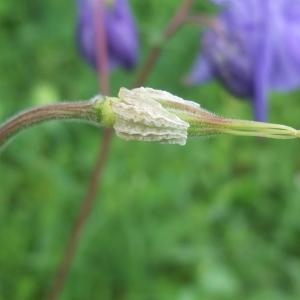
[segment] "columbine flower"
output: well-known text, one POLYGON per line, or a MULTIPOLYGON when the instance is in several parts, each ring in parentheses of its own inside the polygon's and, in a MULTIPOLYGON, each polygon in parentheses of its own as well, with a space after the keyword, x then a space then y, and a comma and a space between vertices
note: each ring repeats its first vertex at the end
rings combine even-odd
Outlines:
POLYGON ((213 78, 219 79, 227 89, 237 96, 249 98, 253 100, 255 115, 256 119, 262 121, 266 120, 267 114, 267 99, 269 90, 280 91, 287 91, 297 88, 300 84, 300 2, 293 0, 212 0, 217 4, 222 5, 222 13, 215 19, 214 26, 206 31, 203 38, 203 52, 198 58, 187 80, 191 84, 203 83, 213 78))
POLYGON ((128 0, 79 0, 78 4, 79 10, 78 37, 80 52, 93 67, 97 67, 97 45, 96 41, 97 31, 95 27, 96 22, 95 18, 97 14, 94 9, 101 9, 101 5, 104 10, 104 21, 110 66, 112 68, 119 66, 121 66, 128 70, 134 68, 138 59, 139 46, 137 30, 135 22, 128 0))

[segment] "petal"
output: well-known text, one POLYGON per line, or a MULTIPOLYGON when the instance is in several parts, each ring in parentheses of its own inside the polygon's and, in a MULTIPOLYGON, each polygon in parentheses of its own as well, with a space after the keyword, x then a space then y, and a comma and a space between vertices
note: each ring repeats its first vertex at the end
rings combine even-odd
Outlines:
MULTIPOLYGON (((112 4, 105 6, 105 27, 107 40, 109 63, 111 69, 121 65, 127 69, 131 69, 136 65, 139 51, 139 43, 136 25, 134 19, 128 0, 115 0, 112 4)), ((77 39, 80 52, 90 65, 91 64, 96 70, 96 50, 96 30, 94 26, 94 18, 93 5, 96 0, 78 0, 79 18, 77 29, 77 39)))
MULTIPOLYGON (((272 41, 271 36, 267 34, 261 44, 259 55, 256 60, 255 65, 255 71, 254 75, 255 81, 255 88, 254 109, 255 119, 262 122, 266 121, 267 117, 267 102, 268 94, 270 83, 270 77, 272 65, 272 41)), ((267 26, 265 29, 267 30, 267 26)))
POLYGON ((134 68, 138 60, 139 52, 139 43, 136 25, 134 19, 133 15, 127 0, 120 0, 116 1, 116 5, 115 9, 111 11, 107 14, 106 21, 109 51, 116 61, 119 61, 120 64, 127 69, 131 69, 134 68))
POLYGON ((296 3, 296 1, 288 1, 279 12, 277 16, 277 25, 276 32, 273 33, 273 50, 272 48, 273 62, 271 76, 271 84, 273 89, 280 91, 286 91, 297 88, 300 84, 300 7, 300 2, 296 3))
POLYGON ((204 53, 214 71, 215 76, 235 95, 253 98, 255 118, 263 122, 267 118, 267 97, 270 90, 286 91, 300 87, 300 0, 294 0, 210 0, 215 4, 223 6, 218 17, 218 22, 220 26, 207 31, 204 40, 204 53))
POLYGON ((79 19, 77 27, 77 42, 79 50, 81 54, 88 62, 90 64, 96 69, 95 40, 95 32, 93 24, 93 17, 92 2, 89 0, 78 0, 79 15, 79 19))
POLYGON ((108 44, 111 55, 120 64, 127 69, 131 69, 135 67, 137 63, 139 54, 138 40, 134 33, 133 33, 131 29, 114 24, 110 27, 108 31, 110 36, 110 39, 108 44))

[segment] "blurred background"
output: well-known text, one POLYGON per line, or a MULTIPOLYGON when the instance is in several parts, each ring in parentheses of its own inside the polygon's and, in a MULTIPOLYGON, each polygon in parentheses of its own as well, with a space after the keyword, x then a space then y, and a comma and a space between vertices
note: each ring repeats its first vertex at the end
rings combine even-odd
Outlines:
MULTIPOLYGON (((101 190, 83 236, 61 299, 175 299, 182 300, 203 299, 207 300, 246 299, 300 299, 300 144, 298 140, 284 141, 225 136, 192 140, 185 146, 130 142, 114 139, 101 190)), ((86 190, 101 141, 102 130, 84 124, 52 122, 26 131, 19 135, 0 154, 0 299, 43 299, 49 290, 86 190)), ((4 120, 13 114, 28 107, 65 100, 88 99, 98 92, 97 74, 79 57, 75 40, 75 28, 77 13, 75 1, 50 0, 2 1, 0 3, 0 119, 4 120)), ((186 99, 194 99, 207 109, 228 117, 252 119, 252 109, 249 102, 236 100, 216 83, 192 87, 183 86, 182 80, 189 70, 199 50, 199 26, 187 25, 165 46, 156 68, 147 82, 147 86, 166 90, 186 99)), ((147 1, 131 0, 132 6, 139 26, 142 51, 140 61, 144 60, 149 49, 159 40, 162 31, 180 2, 172 0, 155 0, 147 1)), ((295 92, 283 95, 271 94, 270 99, 270 121, 300 128, 300 92, 295 92)), ((118 70, 112 74, 113 95, 117 93, 120 86, 131 86, 136 74, 118 70)), ((210 13, 214 10, 207 1, 196 1, 195 12, 210 13)))

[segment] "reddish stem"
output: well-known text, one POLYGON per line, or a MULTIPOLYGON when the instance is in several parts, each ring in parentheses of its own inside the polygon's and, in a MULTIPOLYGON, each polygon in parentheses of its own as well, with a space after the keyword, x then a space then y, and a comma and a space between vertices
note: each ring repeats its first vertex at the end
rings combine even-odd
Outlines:
MULTIPOLYGON (((184 0, 172 19, 165 29, 163 35, 164 39, 162 40, 166 41, 172 38, 185 23, 194 2, 194 0, 184 0)), ((161 54, 163 48, 163 44, 155 46, 151 49, 147 58, 138 75, 134 85, 136 87, 142 86, 146 81, 153 70, 161 54)))
POLYGON ((79 214, 72 229, 70 237, 66 247, 62 261, 59 267, 56 275, 54 280, 54 284, 51 292, 48 297, 49 300, 54 300, 59 299, 62 293, 68 277, 73 261, 75 257, 84 227, 91 213, 96 198, 95 196, 99 188, 97 184, 98 182, 100 183, 103 175, 103 171, 106 164, 109 153, 111 142, 111 131, 105 131, 103 139, 103 146, 99 148, 99 152, 96 163, 97 168, 94 169, 92 176, 92 180, 87 191, 85 198, 82 203, 79 214))
POLYGON ((188 15, 186 19, 186 23, 194 24, 201 27, 208 28, 218 31, 222 31, 222 26, 219 22, 214 16, 202 15, 188 15))
MULTIPOLYGON (((64 255, 56 273, 53 286, 48 298, 50 300, 56 300, 60 298, 67 280, 80 240, 84 227, 91 213, 95 203, 97 192, 101 186, 103 173, 108 159, 110 146, 111 146, 112 134, 113 133, 112 129, 105 129, 103 139, 97 158, 87 191, 82 203, 77 219, 71 231, 69 239, 64 252, 64 255)), ((96 32, 97 65, 99 77, 99 87, 103 95, 110 95, 110 87, 109 64, 107 46, 107 41, 105 29, 105 20, 103 0, 94 1, 94 14, 93 19, 96 32)))
MULTIPOLYGON (((59 299, 64 287, 73 262, 83 229, 90 215, 96 199, 97 193, 101 186, 103 176, 103 172, 108 159, 110 146, 112 139, 112 129, 105 129, 104 134, 103 142, 100 149, 85 199, 82 204, 78 218, 73 227, 64 255, 63 259, 56 274, 53 288, 48 298, 50 300, 55 300, 59 299)), ((97 29, 97 40, 96 44, 99 51, 97 51, 97 58, 99 74, 99 84, 103 94, 110 95, 109 66, 104 19, 104 13, 103 0, 98 0, 99 10, 95 10, 95 25, 97 29)), ((164 39, 167 40, 173 37, 173 36, 184 23, 193 3, 193 0, 184 0, 182 4, 169 24, 164 31, 164 39)), ((162 45, 152 48, 147 59, 138 76, 134 86, 139 86, 145 83, 153 69, 162 51, 162 45)))

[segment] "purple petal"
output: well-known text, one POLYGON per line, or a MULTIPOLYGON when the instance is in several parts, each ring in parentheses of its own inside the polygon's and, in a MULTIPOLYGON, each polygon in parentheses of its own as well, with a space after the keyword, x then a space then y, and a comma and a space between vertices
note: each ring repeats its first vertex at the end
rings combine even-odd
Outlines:
POLYGON ((185 82, 189 85, 202 84, 209 81, 213 78, 213 72, 212 67, 208 60, 202 55, 200 54, 197 59, 193 66, 191 71, 185 80, 185 82))
MULTIPOLYGON (((132 69, 137 64, 139 51, 139 43, 136 25, 134 19, 128 0, 116 0, 110 5, 106 4, 105 9, 105 26, 108 50, 109 62, 111 68, 121 66, 127 69, 132 69)), ((79 0, 78 4, 79 12, 79 19, 77 33, 77 37, 80 52, 95 69, 97 64, 96 53, 96 30, 94 26, 95 23, 93 19, 94 18, 93 5, 96 0, 79 0)))
MULTIPOLYGON (((222 5, 221 11, 214 26, 205 32, 203 42, 203 54, 210 68, 214 70, 213 75, 229 90, 235 95, 253 99, 255 114, 256 118, 261 121, 266 120, 267 112, 267 102, 268 92, 272 90, 285 91, 300 87, 300 0, 210 0, 218 5, 222 5)), ((192 79, 197 78, 197 69, 192 69, 192 79)), ((203 68, 199 62, 199 69, 203 68)), ((195 83, 201 81, 194 80, 195 83)))
POLYGON ((116 9, 107 13, 106 20, 107 36, 109 37, 108 44, 110 52, 113 57, 118 58, 120 64, 127 69, 131 69, 135 67, 139 54, 139 47, 138 36, 133 16, 129 5, 127 0, 116 0, 116 9))
POLYGON ((256 60, 256 64, 254 78, 255 78, 254 89, 254 115, 256 120, 262 122, 266 121, 267 117, 267 102, 268 96, 271 67, 272 60, 271 51, 272 51, 270 38, 266 38, 261 46, 259 58, 256 60))
POLYGON ((300 2, 292 1, 288 1, 282 8, 279 15, 277 24, 278 28, 273 34, 272 60, 273 59, 271 75, 271 85, 274 90, 281 91, 286 91, 300 87, 300 9, 300 2))

